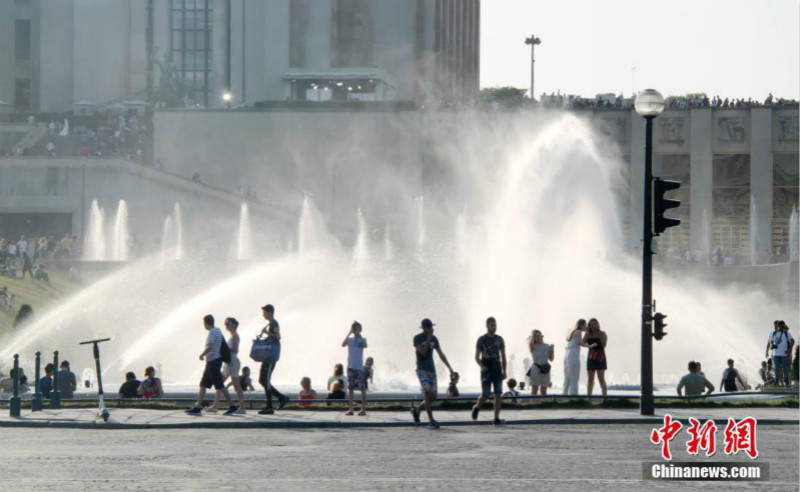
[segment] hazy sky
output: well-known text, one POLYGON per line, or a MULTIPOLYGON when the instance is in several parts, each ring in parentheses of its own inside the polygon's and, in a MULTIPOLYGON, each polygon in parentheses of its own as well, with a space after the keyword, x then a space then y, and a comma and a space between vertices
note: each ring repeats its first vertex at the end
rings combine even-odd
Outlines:
POLYGON ((512 85, 523 88, 530 88, 530 47, 523 42, 533 32, 543 43, 536 47, 535 95, 559 91, 587 96, 608 92, 630 94, 634 83, 636 91, 649 87, 659 89, 665 96, 705 91, 709 96, 765 98, 770 91, 777 97, 800 99, 800 1, 791 0, 483 0, 481 34, 481 87, 512 85))

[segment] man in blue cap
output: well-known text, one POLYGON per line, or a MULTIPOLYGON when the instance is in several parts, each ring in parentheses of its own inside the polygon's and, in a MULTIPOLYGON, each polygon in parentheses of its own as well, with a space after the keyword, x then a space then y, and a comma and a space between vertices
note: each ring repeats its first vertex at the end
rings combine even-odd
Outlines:
POLYGON ((438 339, 434 334, 433 324, 430 319, 426 318, 421 321, 422 332, 412 339, 416 355, 416 371, 424 397, 424 401, 418 408, 412 405, 411 412, 415 422, 420 424, 420 413, 423 408, 427 413, 429 421, 428 429, 439 429, 439 424, 433 419, 432 406, 437 396, 437 379, 433 356, 433 351, 437 352, 441 360, 452 374, 453 370, 441 349, 438 339))

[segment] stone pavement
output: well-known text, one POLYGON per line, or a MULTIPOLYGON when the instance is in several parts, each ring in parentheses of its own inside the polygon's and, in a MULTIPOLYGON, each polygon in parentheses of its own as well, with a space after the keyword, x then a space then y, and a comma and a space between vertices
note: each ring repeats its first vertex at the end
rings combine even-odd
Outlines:
MULTIPOLYGON (((387 427, 414 426, 410 413, 406 411, 374 411, 363 417, 344 415, 344 411, 324 410, 284 410, 272 415, 259 415, 256 410, 249 410, 246 415, 225 416, 220 413, 197 416, 188 415, 182 410, 163 410, 112 408, 108 423, 97 417, 97 410, 88 408, 76 409, 66 408, 36 412, 24 409, 20 418, 11 418, 4 410, 0 420, 0 427, 40 427, 116 429, 201 428, 308 428, 387 427)), ((739 419, 749 416, 756 417, 762 425, 799 425, 800 410, 791 408, 732 408, 683 408, 677 409, 657 408, 655 417, 642 417, 637 409, 505 409, 501 416, 511 425, 623 424, 661 424, 665 413, 684 421, 691 417, 701 420, 713 419, 724 426, 729 417, 739 419)), ((472 421, 468 411, 436 410, 433 415, 444 426, 491 425, 492 411, 487 405, 482 411, 477 422, 472 421)), ((427 420, 423 414, 423 424, 427 420)))

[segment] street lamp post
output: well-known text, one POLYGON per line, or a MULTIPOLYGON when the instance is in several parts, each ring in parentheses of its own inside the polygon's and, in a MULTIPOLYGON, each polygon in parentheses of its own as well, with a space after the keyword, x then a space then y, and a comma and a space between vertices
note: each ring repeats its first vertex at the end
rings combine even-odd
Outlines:
POLYGON ((663 111, 665 106, 663 97, 657 90, 647 89, 637 95, 635 103, 635 111, 646 120, 645 162, 643 236, 642 252, 643 256, 642 281, 641 348, 641 396, 640 409, 642 415, 654 415, 653 379, 652 322, 652 257, 653 253, 652 206, 652 121, 663 111))
POLYGON ((532 35, 525 39, 525 44, 531 46, 531 83, 530 96, 532 101, 535 100, 534 85, 534 63, 535 65, 534 51, 535 45, 541 44, 541 39, 534 36, 536 35, 532 35))

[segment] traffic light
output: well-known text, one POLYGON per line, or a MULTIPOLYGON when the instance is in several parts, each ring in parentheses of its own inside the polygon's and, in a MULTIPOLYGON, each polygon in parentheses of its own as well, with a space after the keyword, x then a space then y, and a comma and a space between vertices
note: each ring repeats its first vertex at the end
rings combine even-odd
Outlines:
POLYGON ((665 217, 664 213, 669 209, 680 206, 680 201, 663 197, 665 193, 680 188, 681 182, 665 180, 659 178, 653 178, 653 204, 652 208, 653 218, 653 235, 658 236, 668 228, 678 226, 681 221, 673 218, 665 217))
POLYGON ((654 333, 653 335, 656 340, 661 340, 667 333, 663 330, 667 325, 664 321, 667 315, 658 312, 653 316, 654 322, 654 333))

